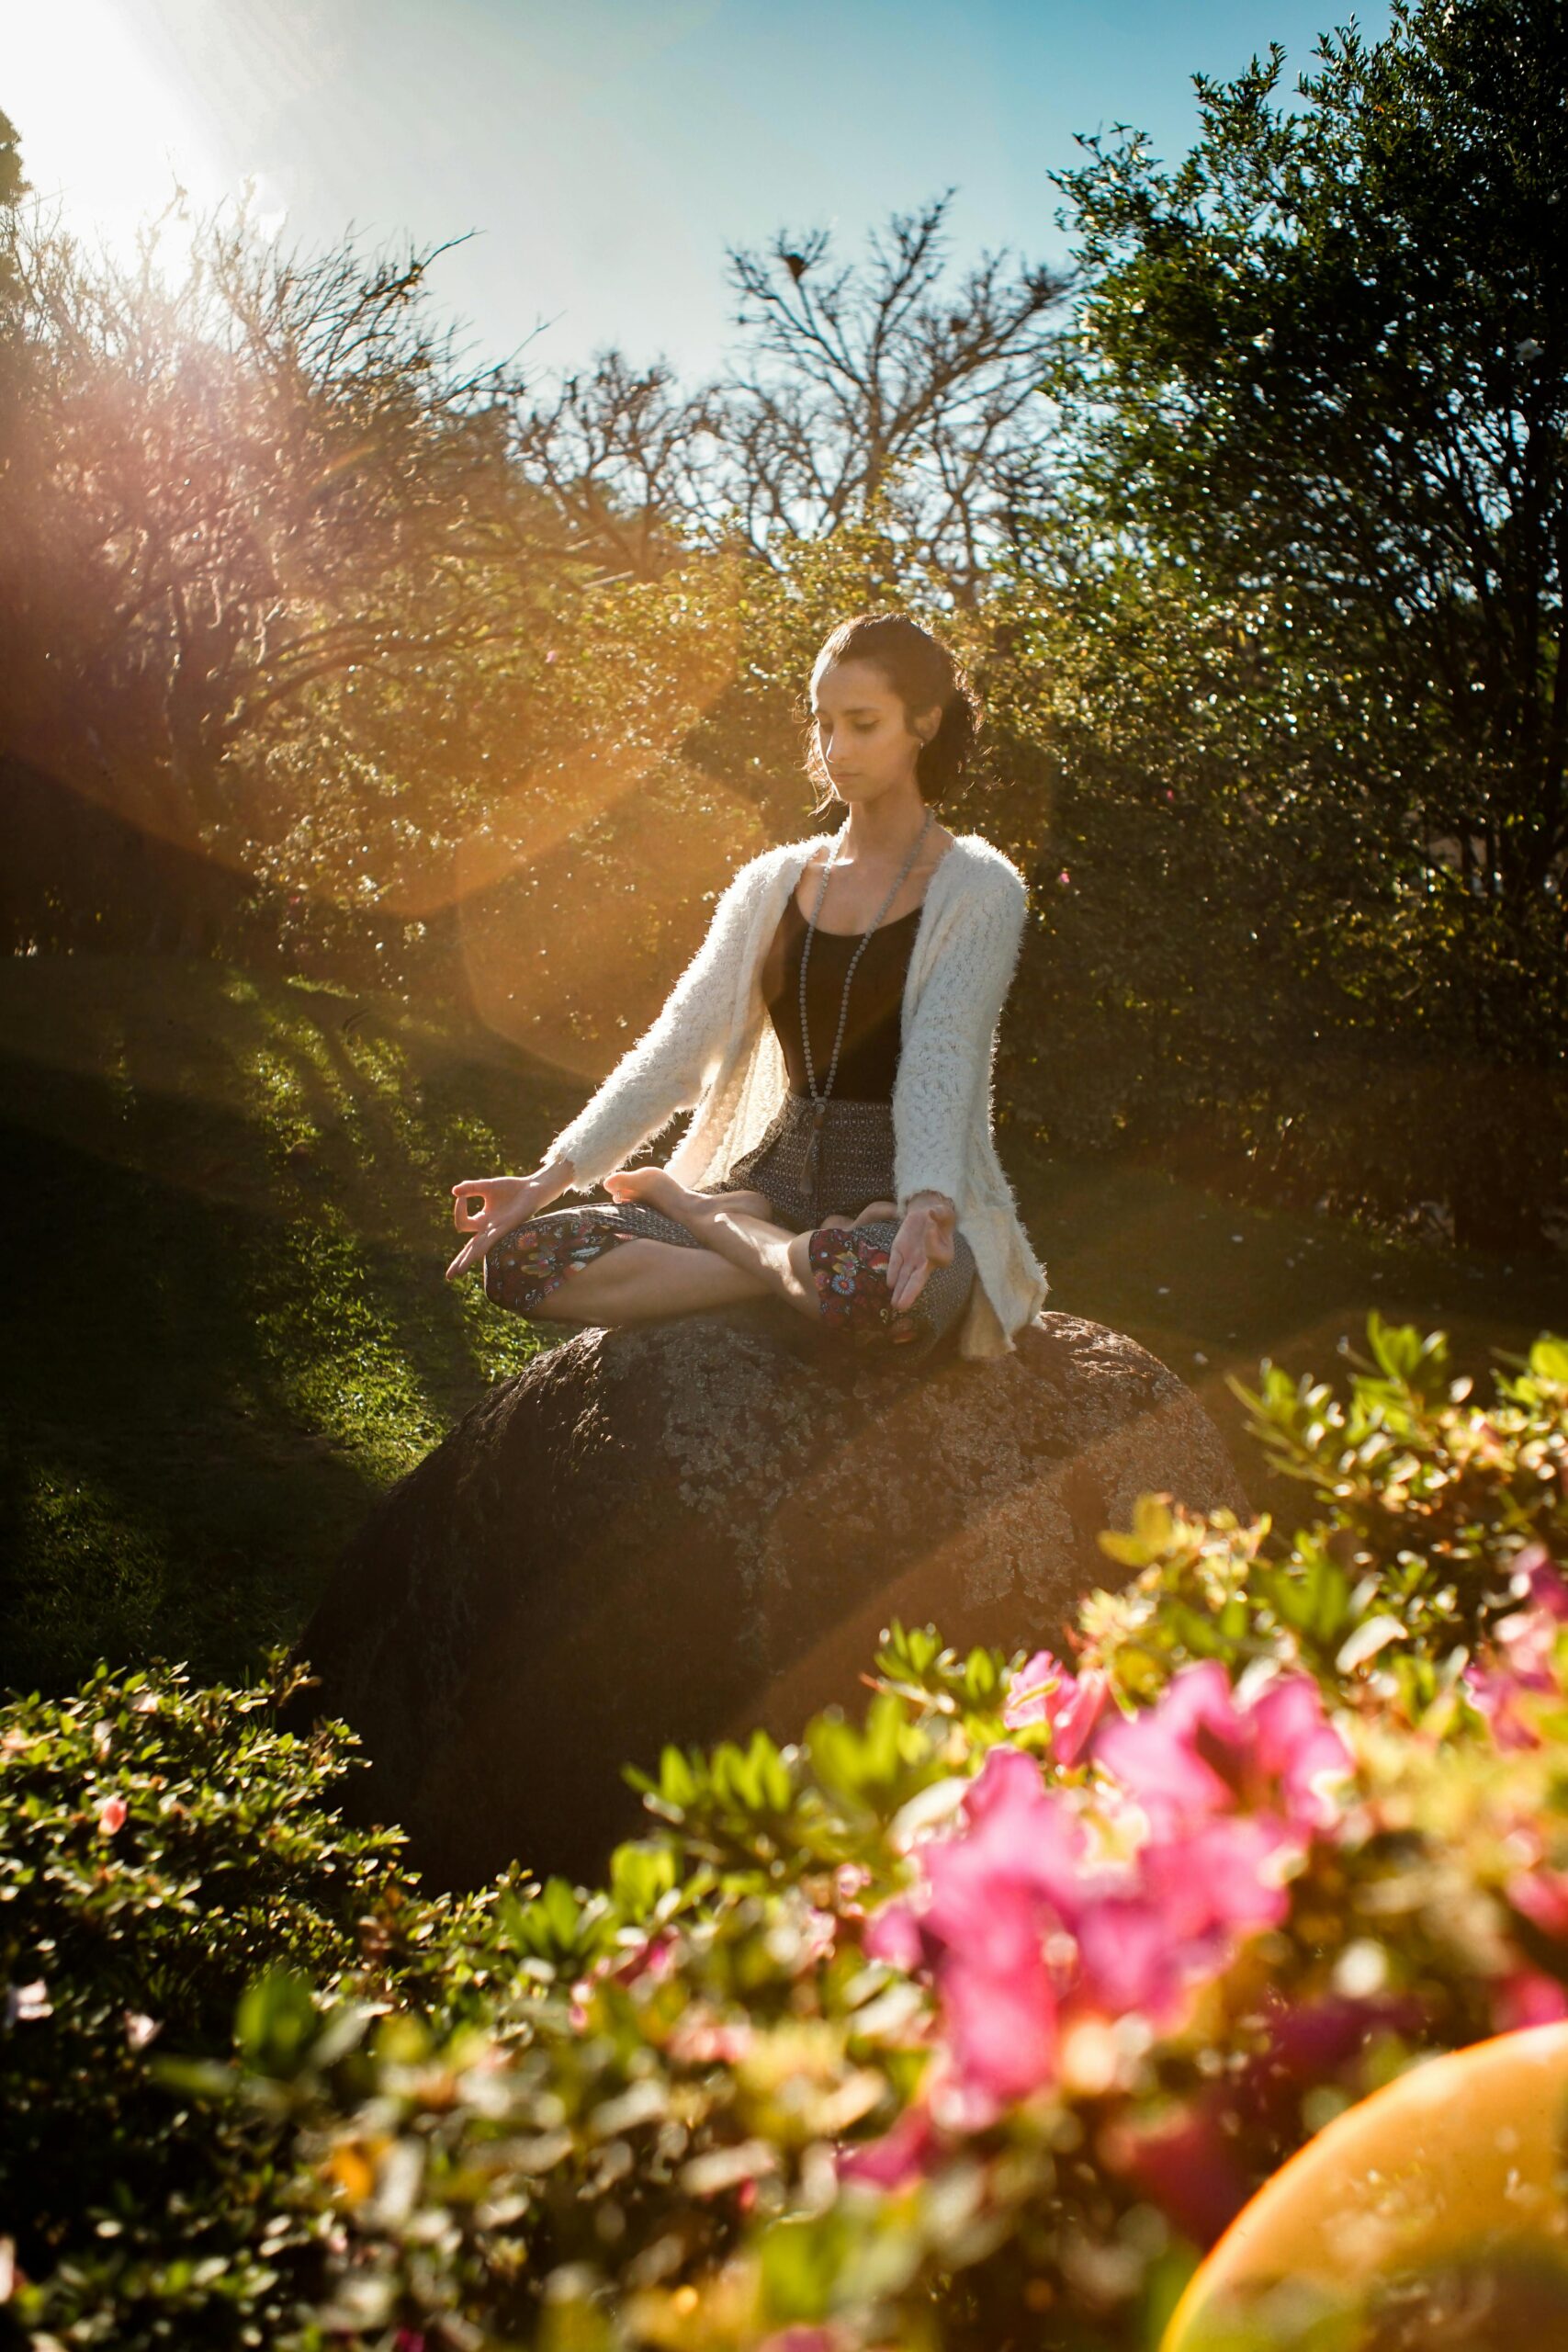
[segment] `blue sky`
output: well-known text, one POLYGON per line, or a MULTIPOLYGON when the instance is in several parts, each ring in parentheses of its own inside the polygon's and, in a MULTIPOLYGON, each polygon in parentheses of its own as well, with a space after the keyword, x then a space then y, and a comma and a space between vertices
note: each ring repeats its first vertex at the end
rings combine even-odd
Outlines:
MULTIPOLYGON (((716 365, 734 330, 723 284, 727 244, 762 244, 778 227, 828 226, 849 258, 872 226, 954 184, 953 259, 1004 246, 1039 261, 1065 255, 1049 172, 1071 165, 1075 133, 1130 120, 1172 156, 1187 145, 1197 119, 1191 73, 1232 74, 1275 38, 1287 48, 1287 84, 1309 62, 1318 31, 1353 13, 1327 0, 1132 0, 1071 7, 1057 0, 0 0, 0 106, 18 126, 29 178, 75 228, 121 246, 178 179, 198 203, 214 203, 253 180, 258 213, 309 246, 333 240, 353 220, 372 243, 407 232, 423 242, 479 232, 441 262, 431 282, 443 311, 467 322, 475 355, 496 357, 526 341, 535 365, 566 368, 615 342, 638 361, 662 353, 691 376, 716 365)), ((1380 0, 1358 15, 1369 37, 1387 23, 1380 0)))

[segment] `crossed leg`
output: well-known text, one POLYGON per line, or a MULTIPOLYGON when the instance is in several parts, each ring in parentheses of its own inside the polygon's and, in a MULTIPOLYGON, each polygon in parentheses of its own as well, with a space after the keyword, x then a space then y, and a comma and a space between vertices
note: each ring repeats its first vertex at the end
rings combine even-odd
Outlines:
MULTIPOLYGON (((683 1226, 722 1261, 784 1297, 792 1306, 816 1322, 821 1317, 819 1296, 810 1261, 811 1232, 793 1234, 750 1206, 761 1196, 745 1193, 711 1195, 690 1192, 660 1168, 615 1171, 605 1181, 605 1189, 617 1200, 643 1202, 683 1226)), ((895 1214, 893 1203, 874 1203, 855 1220, 839 1214, 822 1218, 821 1227, 848 1229, 855 1223, 895 1214)))
POLYGON ((701 1311, 762 1295, 772 1284, 706 1250, 694 1250, 651 1238, 624 1238, 576 1270, 552 1291, 545 1311, 551 1319, 607 1329, 626 1323, 701 1311))

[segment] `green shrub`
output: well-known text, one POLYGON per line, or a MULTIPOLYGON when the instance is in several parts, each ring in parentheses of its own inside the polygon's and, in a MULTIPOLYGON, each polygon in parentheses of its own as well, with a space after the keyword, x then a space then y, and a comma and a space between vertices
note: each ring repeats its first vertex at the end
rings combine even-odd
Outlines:
POLYGON ((645 1787, 649 1834, 618 1849, 603 1889, 506 1883, 470 1903, 426 1903, 397 1877, 395 1832, 347 1841, 320 1800, 327 1761, 267 1738, 263 1693, 182 1695, 161 1756, 232 1792, 252 1770, 269 1793, 209 1813, 201 1876, 214 1900, 163 1917, 146 1855, 102 1865, 91 1841, 164 1834, 130 1758, 143 1682, 59 1712, 59 1770, 14 1739, 38 1703, 11 1712, 0 1753, 37 1775, 40 1804, 5 1876, 29 1983, 6 2041, 13 2086, 86 2124, 99 2067, 121 2128, 69 2200, 62 2136, 28 2125, 58 2169, 10 2170, 22 2275, 12 2310, 53 2345, 352 2345, 389 2352, 502 2345, 836 2352, 878 2346, 1149 2347, 1199 2251, 1285 2155, 1341 2108, 1423 2054, 1568 2009, 1568 1792, 1556 1764, 1568 1718, 1568 1349, 1544 1339, 1481 1406, 1451 1374, 1443 1341, 1371 1322, 1371 1355, 1342 1396, 1267 1367, 1252 1405, 1258 1431, 1312 1490, 1317 1516, 1291 1537, 1145 1499, 1133 1535, 1102 1539, 1134 1580, 1086 1604, 1075 1660, 948 1652, 930 1629, 890 1629, 863 1723, 826 1713, 795 1743, 668 1752, 645 1787), (67 1889, 130 1874, 139 1893, 133 1951, 79 1925, 106 1894, 39 1894, 53 1840, 73 1858, 67 1889), (158 1993, 179 2027, 132 2051, 122 2024, 158 1993), (259 1960, 225 2050, 216 2048, 221 2004, 259 1960), (292 1839, 286 1863, 253 1854, 273 1826, 292 1839), (119 1830, 96 1827, 117 1788, 130 1809, 119 1830))

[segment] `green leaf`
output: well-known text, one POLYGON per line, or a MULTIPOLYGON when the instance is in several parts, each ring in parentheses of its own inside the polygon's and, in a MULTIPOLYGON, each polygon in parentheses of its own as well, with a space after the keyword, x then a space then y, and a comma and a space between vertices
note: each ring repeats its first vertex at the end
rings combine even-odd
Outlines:
POLYGON ((303 1979, 286 1968, 273 1968, 247 1988, 236 2011, 235 2040, 242 2056, 255 2071, 286 2079, 297 2071, 316 2035, 321 2019, 310 1988, 303 1979))

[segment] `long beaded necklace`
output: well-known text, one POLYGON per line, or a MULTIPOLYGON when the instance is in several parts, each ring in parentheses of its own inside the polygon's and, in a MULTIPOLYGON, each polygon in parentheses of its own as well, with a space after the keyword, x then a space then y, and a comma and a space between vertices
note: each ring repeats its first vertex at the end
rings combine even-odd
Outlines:
POLYGON ((836 862, 842 833, 836 835, 828 859, 824 862, 821 879, 802 948, 798 989, 802 1046, 814 1114, 803 1170, 804 1180, 815 1186, 818 1175, 818 1144, 839 1062, 845 1027, 852 983, 862 954, 915 865, 935 816, 928 808, 921 829, 871 925, 861 937, 851 958, 845 976, 834 1041, 825 1084, 818 1095, 810 1042, 807 1005, 807 976, 811 949, 829 876, 836 862))

